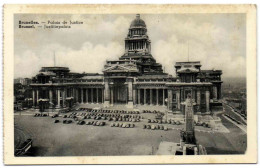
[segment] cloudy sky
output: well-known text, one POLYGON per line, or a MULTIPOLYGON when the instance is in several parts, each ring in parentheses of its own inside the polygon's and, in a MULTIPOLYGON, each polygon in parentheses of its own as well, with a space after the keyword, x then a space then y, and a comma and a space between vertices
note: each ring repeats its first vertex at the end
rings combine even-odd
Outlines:
MULTIPOLYGON (((14 25, 15 63, 15 78, 20 77, 31 77, 37 74, 42 66, 54 66, 53 56, 55 51, 57 66, 68 66, 74 72, 96 72, 101 73, 106 60, 117 60, 124 52, 124 38, 126 37, 131 21, 135 18, 135 14, 127 15, 34 15, 15 15, 14 25), (18 29, 18 21, 30 21, 32 20, 41 22, 54 21, 82 21, 83 25, 72 25, 72 29, 45 29, 41 28, 31 29, 18 29)), ((246 18, 244 14, 160 14, 142 15, 141 13, 141 17, 146 23, 149 37, 152 43, 152 54, 155 59, 165 67, 165 71, 174 76, 174 65, 176 61, 187 61, 189 56, 189 61, 201 61, 202 69, 219 69, 223 70, 223 77, 245 77, 246 73, 246 18)))

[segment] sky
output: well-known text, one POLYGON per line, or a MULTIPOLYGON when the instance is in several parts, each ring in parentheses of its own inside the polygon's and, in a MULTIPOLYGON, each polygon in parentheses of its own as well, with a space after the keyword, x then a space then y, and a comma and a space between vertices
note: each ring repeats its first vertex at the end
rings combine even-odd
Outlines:
MULTIPOLYGON (((16 14, 14 21, 14 78, 35 76, 43 66, 54 66, 54 52, 56 59, 56 66, 64 66, 69 67, 72 72, 101 73, 105 64, 106 60, 116 60, 124 54, 124 40, 126 37, 132 20, 136 18, 135 14, 95 15, 45 15, 23 14, 16 14), (70 29, 45 29, 41 28, 31 29, 18 29, 19 20, 24 21, 36 21, 40 22, 55 21, 80 21, 84 24, 72 25, 70 29)), ((174 64, 178 61, 201 61, 202 66, 201 69, 219 69, 223 71, 223 78, 238 77, 246 77, 246 14, 141 14, 141 18, 145 21, 151 43, 152 54, 156 61, 161 63, 167 73, 175 76, 174 64)))

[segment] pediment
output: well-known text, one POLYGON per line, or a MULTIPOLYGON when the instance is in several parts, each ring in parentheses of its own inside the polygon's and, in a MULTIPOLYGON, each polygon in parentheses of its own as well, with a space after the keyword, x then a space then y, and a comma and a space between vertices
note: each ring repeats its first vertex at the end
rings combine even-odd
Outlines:
POLYGON ((105 70, 105 72, 119 71, 129 71, 129 69, 123 66, 117 65, 113 65, 115 66, 110 67, 105 70))
POLYGON ((104 72, 126 72, 133 71, 137 71, 137 68, 134 66, 119 65, 116 65, 109 67, 104 70, 104 72))

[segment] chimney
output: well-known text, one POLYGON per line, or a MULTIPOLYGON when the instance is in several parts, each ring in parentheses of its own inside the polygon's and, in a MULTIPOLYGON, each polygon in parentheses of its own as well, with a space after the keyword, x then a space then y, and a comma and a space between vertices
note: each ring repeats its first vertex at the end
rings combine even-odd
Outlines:
POLYGON ((139 19, 140 19, 140 14, 136 14, 136 18, 139 19))

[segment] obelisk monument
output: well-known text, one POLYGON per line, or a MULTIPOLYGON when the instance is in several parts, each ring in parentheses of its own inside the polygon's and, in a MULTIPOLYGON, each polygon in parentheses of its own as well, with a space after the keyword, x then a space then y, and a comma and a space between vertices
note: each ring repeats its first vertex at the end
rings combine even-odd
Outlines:
POLYGON ((181 131, 181 141, 185 143, 186 144, 196 144, 195 134, 194 127, 194 107, 192 107, 196 104, 192 99, 191 94, 188 94, 187 97, 186 101, 183 103, 181 104, 185 105, 185 126, 184 130, 181 131))

